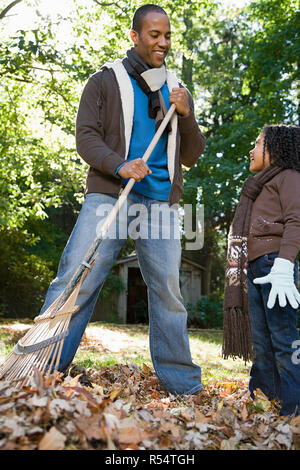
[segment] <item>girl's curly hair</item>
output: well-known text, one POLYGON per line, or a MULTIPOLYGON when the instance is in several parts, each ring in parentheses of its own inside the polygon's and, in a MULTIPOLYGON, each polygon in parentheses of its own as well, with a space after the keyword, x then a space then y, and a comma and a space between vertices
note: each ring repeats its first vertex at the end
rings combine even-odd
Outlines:
POLYGON ((270 158, 270 162, 283 168, 288 168, 300 171, 300 126, 278 124, 280 125, 264 125, 262 132, 264 135, 264 142, 263 157, 264 159, 266 149, 268 151, 270 158))

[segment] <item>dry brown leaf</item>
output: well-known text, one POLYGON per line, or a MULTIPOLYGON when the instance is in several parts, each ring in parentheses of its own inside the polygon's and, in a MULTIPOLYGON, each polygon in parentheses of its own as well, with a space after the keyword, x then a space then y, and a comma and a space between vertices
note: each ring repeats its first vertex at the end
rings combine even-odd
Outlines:
POLYGON ((66 438, 66 436, 64 435, 53 426, 43 437, 39 443, 38 448, 40 450, 63 450, 65 446, 66 438))
POLYGON ((231 408, 223 407, 220 413, 222 417, 223 422, 227 425, 232 426, 235 424, 235 420, 236 416, 234 410, 231 408))
POLYGON ((272 405, 271 404, 266 395, 259 389, 258 389, 254 391, 255 400, 254 401, 256 405, 260 405, 263 409, 265 411, 269 411, 272 405))
POLYGON ((298 415, 298 416, 291 419, 289 423, 292 428, 292 431, 297 434, 300 434, 300 415, 298 415))
POLYGON ((116 390, 112 390, 109 395, 110 399, 113 400, 121 393, 122 389, 114 389, 116 390))
POLYGON ((244 422, 247 419, 248 415, 248 413, 246 405, 243 405, 241 412, 241 417, 244 422))
POLYGON ((100 396, 104 395, 104 390, 103 386, 100 385, 95 383, 92 383, 92 390, 90 389, 92 391, 97 392, 97 394, 102 395, 100 396))
POLYGON ((143 364, 143 369, 142 369, 144 373, 144 374, 149 375, 153 373, 151 369, 144 363, 143 364))
POLYGON ((300 435, 298 434, 294 434, 293 437, 293 443, 295 450, 300 450, 300 435))
POLYGON ((77 420, 76 422, 76 426, 83 432, 87 439, 105 440, 107 438, 106 437, 103 430, 101 426, 101 415, 94 415, 87 419, 83 417, 77 420))
POLYGON ((2 447, 1 445, 1 450, 15 450, 16 448, 15 442, 9 441, 7 441, 2 447))
POLYGON ((195 408, 195 421, 197 422, 206 423, 210 421, 210 419, 203 414, 204 413, 200 412, 198 408, 195 408))
POLYGON ((169 421, 163 421, 160 425, 160 431, 163 432, 167 432, 171 431, 171 430, 174 425, 174 424, 169 421))
POLYGON ((69 380, 64 382, 64 387, 77 387, 79 383, 79 379, 82 375, 83 374, 79 374, 77 375, 73 378, 72 378, 69 380))
POLYGON ((162 448, 162 447, 165 448, 170 448, 172 444, 172 443, 169 439, 169 438, 165 436, 159 443, 159 447, 162 448))
POLYGON ((143 435, 139 428, 135 426, 121 426, 119 429, 117 438, 120 444, 137 444, 143 440, 143 435))
POLYGON ((7 417, 4 422, 3 425, 2 430, 6 433, 10 433, 12 438, 19 438, 25 434, 25 432, 24 427, 23 427, 21 422, 19 422, 15 419, 7 417))

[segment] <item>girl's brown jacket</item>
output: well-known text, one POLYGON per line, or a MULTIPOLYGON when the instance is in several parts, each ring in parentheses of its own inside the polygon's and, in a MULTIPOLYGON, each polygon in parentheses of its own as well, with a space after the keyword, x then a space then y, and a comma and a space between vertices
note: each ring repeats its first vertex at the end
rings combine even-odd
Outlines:
POLYGON ((289 169, 285 169, 264 185, 263 189, 253 204, 250 222, 250 231, 248 241, 248 261, 252 261, 260 256, 279 251, 278 257, 294 261, 300 249, 300 173, 294 170, 289 169))

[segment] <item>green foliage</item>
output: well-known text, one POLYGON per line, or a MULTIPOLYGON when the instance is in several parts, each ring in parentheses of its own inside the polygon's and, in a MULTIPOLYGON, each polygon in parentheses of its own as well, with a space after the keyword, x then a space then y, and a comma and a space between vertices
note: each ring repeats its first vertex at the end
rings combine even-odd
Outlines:
MULTIPOLYGON (((28 315, 38 307, 51 276, 55 273, 60 255, 76 219, 83 197, 87 166, 76 154, 74 130, 77 109, 82 89, 88 77, 104 63, 122 56, 131 45, 129 32, 134 11, 145 2, 141 0, 110 2, 91 0, 84 2, 76 0, 66 20, 58 15, 55 21, 39 13, 37 25, 31 30, 7 31, 8 16, 0 19, 0 32, 3 39, 0 44, 0 227, 2 259, 1 312, 11 315, 21 315, 21 297, 27 305, 23 314, 28 315), (72 25, 65 36, 57 34, 65 25, 72 25)), ((249 7, 225 13, 216 1, 176 0, 161 0, 160 4, 170 16, 172 27, 172 49, 166 65, 174 70, 194 95, 197 120, 207 138, 205 153, 194 168, 184 173, 185 187, 182 203, 198 201, 205 205, 205 248, 194 256, 206 267, 205 283, 211 287, 211 298, 215 301, 222 298, 223 282, 222 273, 225 254, 224 242, 232 219, 242 183, 248 174, 248 156, 251 144, 264 124, 278 122, 299 123, 299 13, 296 0, 261 0, 250 3, 249 7)), ((120 287, 112 275, 108 280, 101 295, 108 296, 113 289, 117 291, 120 287)), ((129 240, 121 254, 131 253, 133 246, 129 240)))
POLYGON ((204 44, 199 51, 193 65, 193 81, 198 84, 198 93, 200 112, 199 122, 206 132, 207 144, 204 155, 193 169, 187 173, 185 200, 192 200, 195 196, 197 187, 202 189, 201 201, 204 205, 206 217, 212 220, 212 225, 227 231, 231 221, 242 183, 248 175, 248 157, 251 145, 265 123, 285 122, 296 123, 300 120, 295 91, 296 82, 299 77, 299 68, 296 63, 299 49, 299 36, 297 32, 297 23, 299 16, 292 0, 281 1, 269 0, 250 4, 249 8, 231 16, 217 16, 211 14, 203 27, 198 29, 200 36, 197 42, 204 44))
POLYGON ((115 293, 119 293, 125 289, 125 287, 122 281, 117 275, 112 272, 110 272, 107 277, 104 284, 100 294, 100 298, 106 298, 110 296, 113 292, 115 293))
POLYGON ((46 263, 44 260, 37 256, 29 253, 28 247, 32 246, 36 241, 33 236, 23 231, 17 229, 13 229, 8 231, 1 230, 0 271, 1 280, 0 289, 0 308, 3 315, 15 318, 32 318, 37 315, 41 307, 45 291, 53 277, 53 271, 51 270, 50 263, 46 263))
POLYGON ((206 329, 222 329, 223 325, 223 310, 221 302, 216 302, 207 298, 204 295, 197 303, 196 305, 188 304, 187 307, 188 317, 187 324, 188 322, 188 327, 206 329))

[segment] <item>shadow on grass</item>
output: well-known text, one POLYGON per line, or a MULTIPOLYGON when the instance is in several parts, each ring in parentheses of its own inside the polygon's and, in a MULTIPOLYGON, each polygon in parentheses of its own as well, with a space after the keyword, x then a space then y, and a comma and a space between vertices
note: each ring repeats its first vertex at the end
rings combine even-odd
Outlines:
POLYGON ((206 342, 212 343, 216 345, 222 345, 223 337, 223 331, 221 330, 209 330, 193 329, 189 329, 189 336, 191 339, 195 339, 206 342))

